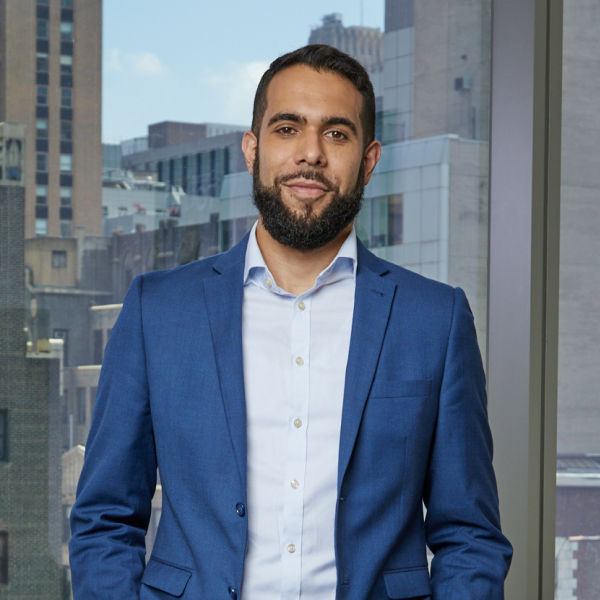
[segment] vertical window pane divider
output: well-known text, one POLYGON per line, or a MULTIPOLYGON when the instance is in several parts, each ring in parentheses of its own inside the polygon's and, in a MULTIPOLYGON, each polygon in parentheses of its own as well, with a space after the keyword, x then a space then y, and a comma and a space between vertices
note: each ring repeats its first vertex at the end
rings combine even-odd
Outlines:
POLYGON ((503 527, 515 550, 511 570, 506 583, 506 600, 552 600, 554 596, 554 551, 555 541, 558 326, 562 78, 562 0, 492 0, 492 90, 490 160, 490 197, 488 355, 489 414, 495 442, 495 465, 498 479, 503 527))

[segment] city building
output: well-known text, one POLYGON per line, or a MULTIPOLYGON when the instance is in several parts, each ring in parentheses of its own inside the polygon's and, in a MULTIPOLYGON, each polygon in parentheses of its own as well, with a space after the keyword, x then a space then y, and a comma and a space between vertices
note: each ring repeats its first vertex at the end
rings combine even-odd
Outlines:
POLYGON ((0 274, 0 410, 0 599, 5 600, 55 600, 64 596, 64 572, 62 568, 61 543, 62 516, 59 483, 61 478, 59 418, 61 399, 62 341, 45 338, 33 343, 29 336, 48 316, 31 303, 26 307, 24 279, 24 253, 26 154, 25 129, 23 125, 0 123, 0 274))
POLYGON ((101 230, 101 183, 102 161, 101 132, 101 62, 102 0, 18 1, 0 0, 0 121, 24 123, 26 129, 25 212, 25 237, 44 236, 71 237, 77 227, 84 226, 91 235, 99 235, 101 230))

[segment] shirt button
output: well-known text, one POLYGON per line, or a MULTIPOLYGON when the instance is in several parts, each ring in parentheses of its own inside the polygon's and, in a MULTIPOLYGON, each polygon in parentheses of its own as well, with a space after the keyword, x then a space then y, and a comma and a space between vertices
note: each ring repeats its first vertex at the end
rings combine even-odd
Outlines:
POLYGON ((290 553, 294 553, 296 550, 296 548, 294 544, 289 544, 287 547, 288 552, 290 553))
POLYGON ((300 485, 298 481, 296 480, 292 480, 291 482, 291 486, 293 489, 297 489, 299 486, 300 485))
POLYGON ((244 517, 245 515, 245 507, 243 503, 238 503, 236 506, 236 510, 237 514, 241 517, 244 517))
POLYGON ((237 600, 237 593, 235 589, 231 587, 229 587, 228 590, 230 596, 232 600, 237 600))
POLYGON ((304 302, 300 301, 298 304, 298 308, 302 311, 305 310, 306 306, 304 302))
POLYGON ((272 285, 272 280, 269 278, 267 278, 266 277, 265 282, 268 287, 271 287, 272 285))
POLYGON ((296 428, 300 428, 302 425, 302 421, 299 419, 295 419, 294 421, 294 425, 296 428))
POLYGON ((304 364, 304 360, 300 357, 297 357, 295 361, 297 365, 302 366, 304 364))

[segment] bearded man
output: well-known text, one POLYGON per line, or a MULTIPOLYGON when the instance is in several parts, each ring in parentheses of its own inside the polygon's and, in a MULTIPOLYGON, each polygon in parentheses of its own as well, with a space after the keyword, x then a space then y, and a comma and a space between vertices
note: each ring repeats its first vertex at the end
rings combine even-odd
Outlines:
POLYGON ((165 599, 174 597, 217 600, 371 600, 410 598, 501 600, 512 549, 500 530, 483 372, 471 313, 463 291, 425 278, 375 257, 358 241, 353 226, 366 186, 381 155, 381 146, 375 139, 375 99, 369 77, 359 62, 328 46, 311 45, 276 59, 264 75, 256 93, 252 127, 242 142, 260 218, 247 236, 228 252, 174 270, 137 276, 131 286, 106 351, 83 471, 71 517, 70 561, 75 599, 165 599), (149 520, 158 467, 162 484, 162 514, 151 559, 145 564, 144 537, 149 520), (426 546, 435 554, 429 571, 426 546))

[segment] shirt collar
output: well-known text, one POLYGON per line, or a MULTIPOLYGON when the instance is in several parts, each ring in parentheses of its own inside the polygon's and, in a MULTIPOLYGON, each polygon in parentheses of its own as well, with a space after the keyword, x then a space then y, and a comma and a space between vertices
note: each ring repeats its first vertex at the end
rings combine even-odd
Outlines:
MULTIPOLYGON (((322 281, 331 274, 347 270, 351 271, 353 279, 356 277, 357 265, 357 238, 354 226, 350 233, 342 245, 338 253, 331 263, 317 278, 317 282, 322 281)), ((257 221, 253 226, 250 233, 246 250, 244 276, 244 285, 248 284, 251 280, 254 272, 263 270, 272 278, 264 259, 256 238, 257 221)))

